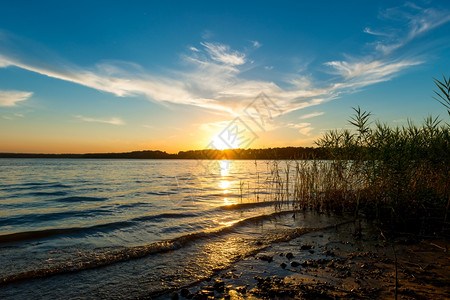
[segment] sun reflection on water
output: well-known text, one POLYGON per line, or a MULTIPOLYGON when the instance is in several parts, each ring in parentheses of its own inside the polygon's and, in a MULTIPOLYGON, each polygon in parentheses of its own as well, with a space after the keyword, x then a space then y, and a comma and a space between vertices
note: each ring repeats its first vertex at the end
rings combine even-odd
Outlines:
POLYGON ((220 163, 220 172, 222 177, 226 177, 229 176, 230 162, 229 160, 221 160, 220 163))
MULTIPOLYGON (((230 194, 231 192, 230 188, 231 186, 231 182, 229 178, 230 177, 229 173, 230 167, 230 161, 228 160, 221 160, 220 163, 220 167, 221 181, 219 182, 219 186, 222 191, 223 194, 230 194)), ((236 204, 236 202, 226 197, 224 199, 224 205, 229 205, 236 204)))
POLYGON ((227 190, 230 186, 230 182, 227 180, 222 180, 219 184, 220 188, 225 191, 222 192, 224 193, 228 193, 231 191, 227 190))

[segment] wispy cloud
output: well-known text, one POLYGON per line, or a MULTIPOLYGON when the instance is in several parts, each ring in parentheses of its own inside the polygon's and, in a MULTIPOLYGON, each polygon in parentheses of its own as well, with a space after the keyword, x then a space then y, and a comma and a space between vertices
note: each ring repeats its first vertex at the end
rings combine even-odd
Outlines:
POLYGON ((401 71, 409 67, 423 63, 423 61, 417 61, 405 59, 398 61, 379 59, 381 60, 357 61, 359 60, 347 61, 336 61, 328 62, 324 65, 330 66, 333 70, 332 73, 342 76, 345 79, 343 83, 336 84, 335 87, 344 88, 358 88, 380 82, 390 80, 395 75, 396 75, 401 71))
POLYGON ((218 62, 226 64, 226 65, 235 66, 244 64, 246 62, 244 54, 237 51, 231 50, 229 46, 218 43, 203 42, 202 44, 206 49, 212 59, 218 62))
POLYGON ((385 32, 377 31, 376 31, 368 27, 367 27, 362 31, 364 32, 371 35, 379 36, 383 36, 388 37, 393 35, 385 32))
POLYGON ((76 118, 86 122, 92 122, 109 124, 114 125, 123 125, 125 124, 124 121, 119 118, 115 117, 107 119, 95 118, 87 117, 80 115, 75 115, 76 118))
POLYGON ((261 43, 255 40, 253 41, 251 41, 251 42, 253 46, 253 47, 258 48, 260 48, 262 46, 261 43))
POLYGON ((24 101, 30 98, 33 94, 32 92, 16 91, 8 91, 0 90, 0 106, 7 106, 11 107, 12 106, 16 106, 17 102, 24 101))
POLYGON ((202 39, 210 39, 214 37, 214 33, 210 30, 204 30, 201 35, 202 39))
POLYGON ((421 36, 427 32, 450 21, 450 12, 447 8, 429 7, 422 7, 410 2, 406 2, 404 5, 383 10, 380 14, 380 19, 391 21, 394 25, 376 30, 368 27, 364 29, 364 32, 373 35, 379 36, 385 38, 375 42, 377 50, 384 54, 389 54, 401 48, 413 40, 421 36), (399 24, 395 27, 392 27, 396 24, 399 24))
POLYGON ((311 127, 311 123, 306 122, 302 122, 300 123, 290 123, 285 126, 287 127, 297 129, 298 129, 299 133, 306 136, 310 136, 311 135, 311 131, 315 128, 311 127))
POLYGON ((304 119, 308 119, 323 115, 324 114, 326 113, 324 112, 314 112, 312 113, 300 116, 299 119, 304 120, 304 119))
MULTIPOLYGON (((420 10, 413 7, 404 6, 396 9, 397 13, 407 25, 406 32, 403 27, 378 29, 366 28, 365 32, 372 34, 376 40, 372 45, 372 52, 363 57, 347 54, 343 60, 335 60, 323 63, 334 77, 326 81, 319 81, 311 75, 306 76, 288 75, 279 82, 251 79, 241 74, 252 67, 247 53, 238 51, 225 44, 215 42, 203 42, 198 45, 188 47, 188 53, 182 57, 186 63, 186 69, 173 71, 168 75, 164 76, 152 74, 138 65, 133 63, 113 61, 104 61, 86 69, 60 59, 55 59, 55 55, 40 55, 33 53, 36 57, 26 52, 26 42, 10 43, 1 43, 7 34, 0 35, 0 68, 13 66, 54 78, 71 82, 121 97, 143 96, 154 102, 183 104, 206 108, 231 114, 240 114, 247 105, 262 91, 276 103, 280 111, 289 112, 321 104, 370 85, 392 79, 403 71, 426 61, 426 57, 395 55, 394 50, 434 28, 449 21, 450 15, 448 11, 429 8, 420 10), (409 13, 398 14, 402 9, 409 13)), ((31 96, 31 94, 17 94, 14 101, 1 100, 0 105, 12 104, 31 96)), ((395 18, 395 10, 386 10, 381 16, 385 18, 395 18)), ((261 45, 256 41, 252 41, 254 47, 261 45)))
POLYGON ((11 64, 8 59, 7 59, 0 54, 0 68, 4 68, 10 66, 11 64))

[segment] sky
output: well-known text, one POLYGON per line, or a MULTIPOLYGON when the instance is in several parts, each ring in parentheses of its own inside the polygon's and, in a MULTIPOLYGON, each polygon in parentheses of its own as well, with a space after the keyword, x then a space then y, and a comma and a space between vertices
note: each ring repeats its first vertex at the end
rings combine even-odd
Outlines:
POLYGON ((434 79, 450 75, 450 1, 436 1, 132 1, 44 1, 0 0, 0 152, 55 153, 124 152, 138 150, 159 150, 175 153, 181 150, 216 148, 262 148, 292 146, 311 146, 326 130, 346 128, 354 106, 372 112, 374 119, 392 126, 403 126, 409 119, 418 125, 429 115, 448 118, 444 107, 433 99, 434 79))

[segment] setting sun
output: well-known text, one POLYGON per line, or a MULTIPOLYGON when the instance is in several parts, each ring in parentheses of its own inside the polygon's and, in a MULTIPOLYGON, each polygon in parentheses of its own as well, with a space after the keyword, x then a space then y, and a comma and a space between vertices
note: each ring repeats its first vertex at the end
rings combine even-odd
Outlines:
POLYGON ((218 135, 217 135, 213 137, 212 141, 212 145, 214 149, 222 150, 229 149, 235 149, 239 148, 239 140, 238 138, 228 139, 225 140, 225 139, 218 135))

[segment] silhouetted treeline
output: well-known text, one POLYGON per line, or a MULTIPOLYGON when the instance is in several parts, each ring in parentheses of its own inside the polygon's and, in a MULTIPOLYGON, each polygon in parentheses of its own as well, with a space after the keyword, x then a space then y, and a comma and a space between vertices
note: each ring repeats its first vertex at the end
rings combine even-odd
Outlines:
POLYGON ((212 149, 200 150, 181 151, 176 154, 170 154, 164 151, 154 150, 137 151, 122 153, 98 153, 76 154, 43 154, 21 153, 0 153, 0 158, 61 158, 84 159, 253 159, 281 159, 327 159, 326 154, 321 148, 303 147, 284 147, 282 148, 252 149, 239 149, 217 150, 212 149))
POLYGON ((281 159, 279 160, 288 159, 325 159, 325 153, 321 148, 303 147, 284 147, 282 148, 252 149, 238 149, 216 150, 212 149, 202 150, 180 151, 177 156, 177 158, 184 159, 281 159))

